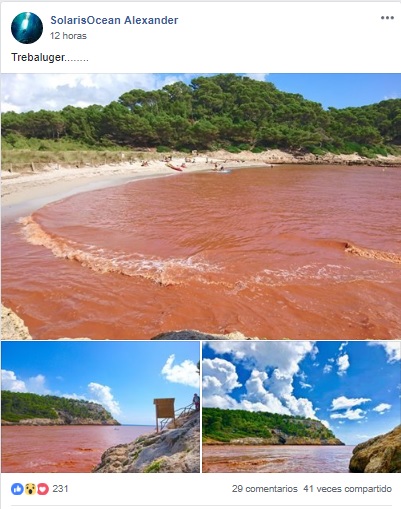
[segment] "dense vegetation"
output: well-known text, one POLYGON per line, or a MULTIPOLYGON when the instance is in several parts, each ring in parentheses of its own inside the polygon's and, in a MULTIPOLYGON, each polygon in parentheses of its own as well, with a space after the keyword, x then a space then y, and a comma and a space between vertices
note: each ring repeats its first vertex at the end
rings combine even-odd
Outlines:
POLYGON ((59 416, 59 412, 72 418, 100 420, 106 420, 113 419, 112 415, 100 405, 91 402, 47 395, 43 396, 31 393, 23 393, 7 391, 1 391, 1 407, 2 419, 9 422, 18 422, 23 419, 33 419, 38 418, 57 419, 59 416))
POLYGON ((9 112, 2 114, 3 148, 53 150, 58 146, 63 150, 75 150, 79 148, 125 148, 154 147, 161 152, 173 149, 185 151, 223 148, 233 152, 244 150, 262 151, 271 148, 279 148, 295 152, 311 151, 317 154, 329 151, 336 153, 358 153, 368 156, 396 151, 401 147, 401 99, 394 99, 367 106, 324 110, 321 104, 304 99, 301 95, 281 92, 271 83, 258 81, 232 74, 224 74, 211 77, 197 77, 188 85, 178 82, 155 91, 131 90, 106 106, 93 105, 83 108, 68 106, 59 112, 41 110, 22 113, 9 112))
POLYGON ((326 439, 335 438, 332 432, 318 421, 297 416, 293 416, 264 412, 253 412, 242 410, 226 410, 215 408, 202 408, 202 429, 203 439, 207 438, 223 442, 229 442, 230 440, 249 437, 266 438, 271 438, 272 431, 296 437, 304 437, 316 439, 326 439))

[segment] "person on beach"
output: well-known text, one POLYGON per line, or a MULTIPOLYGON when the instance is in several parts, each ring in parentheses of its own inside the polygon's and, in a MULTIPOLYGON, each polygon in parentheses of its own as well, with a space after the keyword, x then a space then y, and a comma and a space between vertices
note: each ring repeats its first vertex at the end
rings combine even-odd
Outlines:
POLYGON ((199 411, 200 407, 200 397, 195 392, 193 399, 193 403, 195 406, 195 411, 199 411))

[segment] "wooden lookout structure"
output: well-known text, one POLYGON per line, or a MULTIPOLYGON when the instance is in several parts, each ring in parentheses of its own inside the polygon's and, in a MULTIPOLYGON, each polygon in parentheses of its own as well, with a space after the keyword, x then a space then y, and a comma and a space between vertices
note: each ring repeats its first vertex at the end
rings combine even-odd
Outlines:
POLYGON ((175 427, 175 411, 174 406, 175 398, 157 398, 159 399, 154 399, 153 403, 154 403, 156 411, 156 431, 159 432, 159 419, 168 419, 166 420, 172 419, 175 427))

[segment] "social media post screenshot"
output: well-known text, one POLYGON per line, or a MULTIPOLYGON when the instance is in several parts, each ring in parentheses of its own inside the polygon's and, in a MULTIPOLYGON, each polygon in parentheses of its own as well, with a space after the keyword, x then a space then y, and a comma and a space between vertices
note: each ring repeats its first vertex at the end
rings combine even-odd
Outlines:
POLYGON ((400 232, 401 140, 400 107, 401 74, 394 51, 399 37, 399 4, 362 4, 233 3, 227 17, 227 3, 41 3, 2 3, 2 339, 104 339, 203 338, 202 334, 261 339, 397 339, 401 338, 400 232), (45 55, 68 55, 68 59, 45 59, 45 55), (324 17, 333 21, 327 26, 316 21, 324 17), (333 24, 343 37, 332 37, 333 24))
POLYGON ((1 21, 2 359, 2 506, 7 507, 214 507, 397 507, 399 498, 400 448, 401 246, 401 130, 400 3, 327 2, 3 2, 1 21))
POLYGON ((2 341, 2 499, 5 507, 72 507, 169 506, 199 490, 196 500, 190 500, 187 506, 222 507, 299 506, 324 507, 397 507, 399 495, 398 477, 391 474, 399 472, 400 423, 401 341, 220 341, 194 341, 2 341))

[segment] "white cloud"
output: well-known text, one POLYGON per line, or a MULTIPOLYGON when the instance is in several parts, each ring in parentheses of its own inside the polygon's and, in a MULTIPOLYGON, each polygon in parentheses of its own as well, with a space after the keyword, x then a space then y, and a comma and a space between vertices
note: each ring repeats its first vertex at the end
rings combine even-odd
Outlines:
POLYGON ((292 375, 299 372, 299 363, 308 355, 314 356, 317 351, 314 342, 308 341, 272 341, 263 343, 250 341, 245 342, 225 341, 215 341, 207 343, 209 347, 219 354, 230 353, 235 359, 242 360, 244 363, 262 370, 269 366, 274 366, 284 372, 292 375))
POLYGON ((228 353, 233 356, 235 362, 239 363, 247 369, 251 370, 251 374, 245 384, 245 390, 237 402, 228 394, 239 383, 235 365, 223 359, 204 359, 203 364, 203 390, 204 406, 211 406, 219 397, 220 405, 222 396, 226 394, 223 408, 240 408, 253 411, 262 411, 316 418, 316 412, 313 408, 312 402, 305 398, 296 398, 293 394, 293 389, 294 376, 298 376, 307 388, 311 386, 302 381, 304 375, 299 366, 301 361, 308 355, 313 358, 318 350, 313 342, 244 342, 221 341, 217 342, 209 342, 208 346, 218 354, 228 353))
POLYGON ((180 364, 174 365, 175 355, 173 354, 168 357, 166 362, 161 371, 162 375, 170 382, 186 385, 197 388, 199 387, 199 375, 196 364, 189 360, 185 360, 180 364))
POLYGON ((338 368, 337 374, 341 376, 344 375, 349 367, 350 367, 349 358, 348 354, 344 354, 344 355, 338 357, 337 361, 336 361, 338 368))
POLYGON ((188 81, 197 76, 196 74, 173 75, 163 74, 144 74, 8 74, 2 76, 2 96, 1 107, 3 112, 8 111, 19 112, 44 109, 59 110, 68 105, 83 107, 94 104, 105 105, 117 100, 124 93, 134 89, 152 90, 159 89, 169 84, 182 80, 188 81))
POLYGON ((27 392, 42 395, 51 393, 51 391, 46 388, 46 380, 45 376, 41 374, 31 377, 26 380, 19 379, 16 374, 12 371, 2 370, 2 390, 9 390, 15 392, 27 392))
POLYGON ((16 374, 12 371, 1 369, 1 375, 2 389, 11 391, 16 392, 27 392, 26 385, 24 381, 17 378, 16 374))
POLYGON ((301 387, 302 388, 306 389, 308 388, 312 389, 312 385, 309 384, 301 381, 299 382, 301 387))
POLYGON ((386 403, 382 403, 373 408, 373 411, 377 412, 381 414, 383 414, 387 411, 391 409, 392 405, 386 403))
POLYGON ((384 348, 387 356, 387 363, 393 363, 401 360, 401 342, 394 340, 392 341, 372 341, 368 342, 368 346, 378 346, 384 348))
POLYGON ((332 400, 332 405, 331 409, 332 411, 342 409, 351 408, 370 401, 372 400, 368 398, 348 398, 344 396, 339 397, 332 400))
POLYGON ((331 372, 332 370, 332 365, 328 364, 326 364, 323 369, 323 373, 326 374, 331 372))
POLYGON ((38 375, 34 377, 30 377, 26 383, 28 392, 32 392, 33 393, 42 395, 49 394, 52 392, 46 388, 46 380, 44 375, 38 374, 38 375))
POLYGON ((241 407, 236 400, 228 395, 210 394, 205 395, 205 391, 203 389, 202 396, 202 405, 205 407, 217 408, 226 409, 240 409, 241 407))
POLYGON ((284 414, 290 414, 289 410, 273 392, 269 392, 265 387, 265 384, 268 379, 267 373, 254 369, 251 374, 250 378, 246 382, 246 393, 241 400, 241 408, 252 411, 261 411, 284 414))
POLYGON ((121 412, 119 405, 119 403, 115 400, 110 387, 98 383, 92 382, 88 384, 89 393, 92 401, 99 403, 111 412, 113 416, 118 416, 121 412))
POLYGON ((343 413, 339 413, 331 414, 330 417, 332 419, 340 419, 357 420, 363 418, 366 414, 366 412, 359 408, 355 409, 351 409, 349 408, 343 413))
POLYGON ((231 363, 223 359, 215 358, 217 359, 204 359, 202 362, 202 388, 203 406, 208 407, 233 408, 239 407, 237 401, 229 395, 236 388, 242 386, 238 381, 238 377, 235 366, 231 363))
POLYGON ((348 342, 345 342, 341 344, 339 348, 340 353, 348 344, 348 342))
POLYGON ((292 395, 285 399, 286 406, 288 407, 292 415, 298 415, 306 418, 317 419, 315 412, 313 408, 313 403, 309 400, 305 398, 296 398, 292 395))

